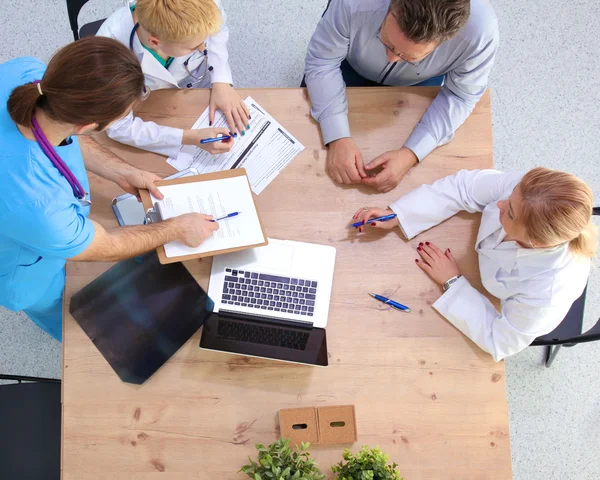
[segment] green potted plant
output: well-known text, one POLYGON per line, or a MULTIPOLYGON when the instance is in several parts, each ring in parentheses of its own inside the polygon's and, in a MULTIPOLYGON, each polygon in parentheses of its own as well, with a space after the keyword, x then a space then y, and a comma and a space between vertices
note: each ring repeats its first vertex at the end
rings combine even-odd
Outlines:
POLYGON ((255 446, 258 451, 258 458, 256 462, 249 458, 250 464, 244 466, 239 470, 254 480, 323 480, 325 477, 314 462, 310 457, 308 450, 310 443, 303 443, 294 450, 290 448, 288 439, 280 439, 266 447, 260 443, 255 446))
POLYGON ((343 453, 343 460, 336 465, 331 466, 337 480, 404 480, 399 475, 396 463, 388 465, 388 455, 384 453, 378 448, 371 449, 365 445, 355 456, 349 450, 345 449, 343 453))

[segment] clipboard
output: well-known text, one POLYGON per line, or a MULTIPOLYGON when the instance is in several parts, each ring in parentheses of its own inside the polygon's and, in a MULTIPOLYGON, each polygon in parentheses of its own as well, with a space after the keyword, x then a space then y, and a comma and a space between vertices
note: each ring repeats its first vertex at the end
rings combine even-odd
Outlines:
MULTIPOLYGON (((143 205, 139 203, 136 197, 131 194, 126 193, 113 199, 111 205, 114 213, 120 226, 127 226, 142 225, 146 223, 145 212, 143 205)), ((169 180, 182 177, 198 175, 198 171, 194 168, 190 168, 174 174, 165 178, 164 180, 169 180)))
MULTIPOLYGON (((256 244, 201 253, 174 257, 167 257, 164 246, 157 247, 157 253, 161 264, 166 264, 185 261, 239 251, 263 246, 268 244, 268 239, 265 233, 264 226, 258 209, 256 205, 255 195, 252 191, 245 169, 241 168, 216 172, 156 182, 157 186, 177 185, 189 183, 199 183, 207 181, 224 179, 243 176, 248 184, 256 211, 264 241, 256 244)), ((141 190, 140 195, 142 199, 142 203, 146 212, 146 223, 154 223, 162 221, 160 211, 153 205, 151 197, 147 190, 141 190)))

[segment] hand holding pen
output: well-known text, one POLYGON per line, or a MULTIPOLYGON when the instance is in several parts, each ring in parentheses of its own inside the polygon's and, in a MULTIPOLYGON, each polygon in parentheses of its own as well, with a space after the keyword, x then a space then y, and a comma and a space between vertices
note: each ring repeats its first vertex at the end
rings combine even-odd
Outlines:
POLYGON ((364 207, 357 211, 353 218, 354 222, 351 226, 358 229, 359 232, 363 232, 364 226, 368 225, 372 227, 388 230, 393 228, 399 225, 399 222, 393 211, 390 209, 373 208, 369 207, 364 207))
POLYGON ((230 151, 234 144, 234 141, 228 129, 219 127, 214 128, 194 129, 184 131, 182 143, 185 145, 194 145, 206 151, 212 155, 217 155, 230 151), (213 140, 207 143, 206 140, 213 140))

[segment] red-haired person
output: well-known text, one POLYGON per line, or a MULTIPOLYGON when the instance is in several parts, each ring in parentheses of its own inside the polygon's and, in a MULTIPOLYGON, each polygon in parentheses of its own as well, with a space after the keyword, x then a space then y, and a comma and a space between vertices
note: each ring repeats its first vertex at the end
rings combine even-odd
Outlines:
POLYGON ((474 247, 478 255, 482 284, 489 293, 501 300, 500 312, 461 275, 460 266, 449 249, 440 248, 428 240, 435 238, 435 230, 424 236, 417 249, 420 258, 414 260, 418 266, 443 288, 443 294, 432 306, 481 348, 498 361, 527 347, 539 336, 549 333, 559 325, 575 300, 582 294, 588 279, 591 261, 595 256, 597 244, 596 229, 592 223, 593 193, 585 183, 571 174, 539 167, 527 172, 502 173, 494 170, 465 170, 414 190, 391 205, 388 209, 366 208, 357 212, 354 218, 366 224, 359 229, 377 228, 390 229, 399 227, 406 238, 410 239, 462 211, 482 213, 481 224, 474 247), (374 218, 392 213, 398 214, 394 220, 382 222, 368 222, 374 218))
POLYGON ((69 44, 56 53, 47 66, 35 58, 19 58, 0 64, 0 305, 15 311, 22 310, 39 326, 59 341, 62 336, 62 295, 65 283, 65 264, 67 259, 82 261, 116 261, 139 255, 174 240, 196 247, 219 227, 206 216, 197 214, 185 215, 159 224, 106 230, 88 217, 90 209, 88 170, 116 183, 127 192, 138 194, 138 189, 148 189, 158 198, 163 198, 154 183, 159 177, 131 166, 95 142, 89 135, 103 130, 127 114, 145 95, 144 76, 138 60, 128 48, 111 38, 91 37, 69 44))

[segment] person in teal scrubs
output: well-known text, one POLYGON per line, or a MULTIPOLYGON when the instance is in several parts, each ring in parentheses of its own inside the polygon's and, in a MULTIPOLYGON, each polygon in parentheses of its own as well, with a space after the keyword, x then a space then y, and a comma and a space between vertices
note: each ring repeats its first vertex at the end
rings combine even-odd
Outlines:
POLYGON ((23 310, 33 321, 58 341, 62 339, 62 295, 65 284, 65 265, 67 259, 87 261, 115 261, 139 255, 171 241, 179 241, 196 247, 218 227, 208 216, 197 214, 184 215, 160 224, 107 230, 89 218, 90 208, 89 182, 86 169, 115 182, 127 192, 139 194, 139 189, 147 189, 158 198, 163 198, 155 183, 160 177, 131 166, 94 141, 88 134, 100 131, 129 113, 145 96, 144 77, 138 61, 126 47, 111 38, 92 37, 67 45, 54 56, 47 67, 39 59, 19 58, 0 64, 0 305, 14 311, 23 310), (63 171, 56 164, 51 149, 64 162, 63 171), (52 147, 43 148, 39 136, 40 132, 52 147), (78 198, 74 182, 84 190, 83 198, 78 198), (76 180, 69 179, 69 172, 76 180))

